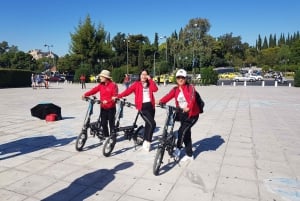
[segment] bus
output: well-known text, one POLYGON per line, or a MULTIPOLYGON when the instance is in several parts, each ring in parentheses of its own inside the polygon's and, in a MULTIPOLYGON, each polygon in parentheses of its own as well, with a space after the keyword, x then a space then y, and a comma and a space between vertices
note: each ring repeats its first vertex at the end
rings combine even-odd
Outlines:
POLYGON ((214 68, 214 72, 215 70, 218 74, 229 73, 233 73, 234 71, 234 67, 216 67, 218 68, 214 68))

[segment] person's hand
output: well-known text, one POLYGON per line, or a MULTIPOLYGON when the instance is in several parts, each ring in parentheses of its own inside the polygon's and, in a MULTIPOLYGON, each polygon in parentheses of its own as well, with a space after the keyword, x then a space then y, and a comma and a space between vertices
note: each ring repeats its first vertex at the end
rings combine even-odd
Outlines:
POLYGON ((103 100, 102 103, 103 104, 107 104, 109 102, 107 100, 103 100))
POLYGON ((188 111, 189 113, 189 108, 187 107, 182 109, 184 110, 183 111, 187 113, 188 111))
POLYGON ((147 75, 147 79, 150 80, 151 78, 151 76, 149 75, 147 75))
POLYGON ((81 97, 82 101, 83 99, 84 101, 86 96, 82 95, 81 97))
POLYGON ((159 105, 160 103, 159 99, 158 101, 157 99, 155 102, 156 105, 159 105))

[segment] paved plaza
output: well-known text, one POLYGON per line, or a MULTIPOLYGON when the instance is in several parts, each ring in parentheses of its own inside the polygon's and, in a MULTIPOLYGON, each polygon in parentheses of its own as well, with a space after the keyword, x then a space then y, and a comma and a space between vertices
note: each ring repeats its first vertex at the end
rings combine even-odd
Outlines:
MULTIPOLYGON (((151 152, 146 152, 140 147, 134 148, 133 142, 123 139, 121 134, 110 158, 102 155, 102 146, 98 139, 90 136, 83 151, 79 152, 75 150, 75 140, 82 127, 88 104, 81 99, 81 95, 96 84, 87 83, 87 89, 83 90, 79 84, 51 84, 49 89, 16 88, 10 89, 0 89, 0 200, 23 201, 53 200, 64 201, 70 200, 125 201, 283 201, 300 201, 300 88, 277 86, 279 87, 243 86, 196 86, 206 103, 205 111, 192 129, 192 136, 195 161, 175 163, 165 154, 162 170, 158 176, 153 176, 152 167, 158 141, 166 115, 164 108, 156 108, 156 118, 157 128, 154 134, 151 152), (31 116, 30 109, 41 102, 51 102, 61 107, 63 120, 52 122, 47 122, 31 116)), ((122 125, 131 125, 137 111, 133 108, 125 108, 122 125)), ((160 85, 155 97, 160 98, 171 89, 172 85, 165 86, 160 85)), ((97 117, 100 108, 96 105, 93 117, 97 117)), ((125 86, 119 85, 119 91, 123 91, 125 86)), ((127 100, 133 103, 133 94, 127 100)))

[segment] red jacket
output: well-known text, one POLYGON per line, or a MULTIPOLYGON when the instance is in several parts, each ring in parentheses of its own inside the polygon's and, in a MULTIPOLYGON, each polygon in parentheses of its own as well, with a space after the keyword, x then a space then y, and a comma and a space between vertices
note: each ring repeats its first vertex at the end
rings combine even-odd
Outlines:
MULTIPOLYGON (((130 95, 131 93, 135 93, 135 103, 137 110, 141 110, 142 109, 143 99, 143 86, 141 81, 135 81, 131 86, 117 96, 117 98, 121 98, 130 95)), ((153 106, 154 109, 155 105, 155 101, 153 93, 157 91, 158 89, 158 88, 155 82, 151 79, 149 79, 149 90, 150 100, 153 106)))
POLYGON ((84 94, 84 96, 90 96, 96 94, 98 91, 100 94, 100 100, 102 101, 106 100, 108 102, 105 104, 101 104, 101 108, 106 109, 115 108, 116 106, 115 102, 111 98, 117 96, 118 92, 118 87, 114 82, 110 81, 106 82, 108 83, 101 83, 84 94))
MULTIPOLYGON (((190 109, 189 112, 189 117, 199 115, 200 111, 196 102, 195 95, 195 94, 191 93, 195 90, 193 85, 186 85, 182 86, 184 96, 186 100, 188 105, 186 106, 190 109)), ((180 92, 179 87, 174 87, 168 94, 161 98, 159 102, 164 103, 164 104, 171 100, 173 98, 175 98, 175 103, 176 107, 179 107, 179 102, 178 104, 177 98, 180 92)))

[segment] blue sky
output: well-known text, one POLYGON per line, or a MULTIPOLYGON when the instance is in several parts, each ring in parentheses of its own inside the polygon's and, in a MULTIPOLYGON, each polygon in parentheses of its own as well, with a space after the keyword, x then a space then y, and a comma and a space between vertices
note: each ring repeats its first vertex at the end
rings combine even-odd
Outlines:
POLYGON ((112 39, 119 32, 129 34, 142 34, 148 37, 152 43, 156 32, 162 36, 169 36, 175 31, 179 32, 180 29, 185 27, 191 18, 205 18, 209 20, 211 27, 209 34, 214 37, 218 37, 227 33, 233 33, 233 36, 241 36, 242 41, 254 45, 259 34, 263 37, 276 33, 277 39, 282 32, 287 36, 288 33, 293 34, 300 30, 300 0, 294 0, 279 1, 263 0, 163 0, 53 0, 47 1, 29 0, 25 1, 19 0, 2 0, 0 4, 1 6, 0 19, 0 42, 7 41, 10 47, 12 45, 18 46, 19 50, 26 52, 32 49, 40 49, 47 52, 47 48, 43 44, 54 45, 50 50, 62 57, 69 52, 70 37, 70 33, 75 33, 75 28, 77 28, 80 20, 84 20, 88 14, 95 25, 102 24, 105 30, 110 33, 112 39))

